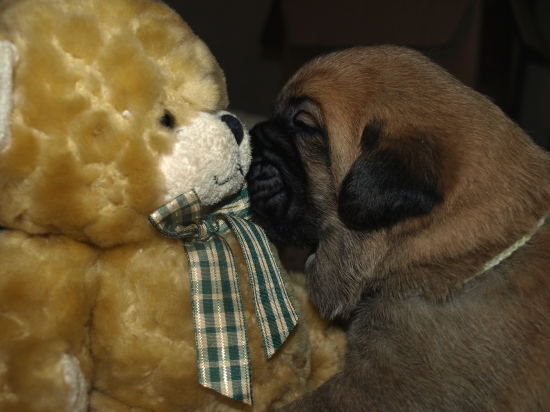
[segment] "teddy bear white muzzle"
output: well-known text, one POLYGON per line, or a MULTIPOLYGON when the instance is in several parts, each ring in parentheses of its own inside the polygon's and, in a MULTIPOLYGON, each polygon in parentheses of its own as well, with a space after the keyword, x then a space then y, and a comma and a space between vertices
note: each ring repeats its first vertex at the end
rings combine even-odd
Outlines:
POLYGON ((248 132, 239 120, 232 114, 223 111, 218 113, 201 113, 190 123, 175 129, 174 133, 177 140, 171 154, 163 157, 161 161, 161 171, 164 175, 166 187, 165 201, 170 200, 194 188, 203 205, 212 205, 237 192, 243 187, 245 176, 249 169, 251 158, 250 138, 248 132), (199 157, 196 153, 204 153, 199 157))

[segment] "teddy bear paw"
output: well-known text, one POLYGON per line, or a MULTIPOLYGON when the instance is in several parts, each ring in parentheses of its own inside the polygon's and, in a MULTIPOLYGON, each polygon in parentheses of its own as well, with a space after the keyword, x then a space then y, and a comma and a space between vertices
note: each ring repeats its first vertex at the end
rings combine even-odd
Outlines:
POLYGON ((69 395, 67 400, 68 410, 75 412, 85 412, 88 404, 88 386, 84 375, 80 367, 80 364, 77 358, 71 355, 64 354, 62 360, 65 381, 70 388, 69 395))

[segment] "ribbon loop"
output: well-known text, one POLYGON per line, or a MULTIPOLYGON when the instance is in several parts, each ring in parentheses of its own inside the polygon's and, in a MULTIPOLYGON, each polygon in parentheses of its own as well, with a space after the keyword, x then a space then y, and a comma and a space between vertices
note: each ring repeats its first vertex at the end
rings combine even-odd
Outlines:
POLYGON ((246 186, 233 201, 223 207, 203 216, 199 199, 195 192, 191 191, 174 199, 149 216, 149 220, 158 231, 168 237, 182 239, 189 264, 199 379, 201 384, 233 399, 253 404, 249 352, 244 313, 237 270, 231 249, 221 234, 231 229, 235 234, 245 257, 257 317, 263 340, 265 356, 269 359, 287 338, 298 321, 298 315, 293 306, 268 240, 262 229, 250 220, 248 191, 246 186))

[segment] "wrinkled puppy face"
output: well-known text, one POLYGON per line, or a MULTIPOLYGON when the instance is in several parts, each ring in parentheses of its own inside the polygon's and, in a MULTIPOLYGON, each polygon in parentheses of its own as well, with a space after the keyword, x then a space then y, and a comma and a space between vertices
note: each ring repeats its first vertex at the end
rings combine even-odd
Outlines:
POLYGON ((412 58, 425 65, 426 61, 414 52, 398 49, 388 55, 382 49, 365 48, 345 51, 320 58, 303 67, 281 91, 273 118, 253 129, 253 160, 249 176, 249 184, 253 209, 259 222, 273 235, 291 244, 316 247, 323 236, 332 236, 335 227, 367 232, 390 226, 407 218, 426 215, 442 198, 443 186, 441 182, 441 148, 432 137, 438 127, 422 125, 429 99, 415 83, 415 63, 400 65, 412 58))
POLYGON ((302 123, 297 112, 304 102, 299 99, 287 105, 280 106, 280 111, 269 121, 256 126, 251 132, 253 136, 253 158, 248 178, 253 210, 259 223, 266 227, 271 234, 286 242, 300 246, 315 246, 318 241, 318 225, 320 217, 308 187, 309 182, 307 165, 303 161, 304 152, 308 150, 299 139, 309 139, 310 145, 325 166, 327 161, 326 138, 322 131, 302 123))

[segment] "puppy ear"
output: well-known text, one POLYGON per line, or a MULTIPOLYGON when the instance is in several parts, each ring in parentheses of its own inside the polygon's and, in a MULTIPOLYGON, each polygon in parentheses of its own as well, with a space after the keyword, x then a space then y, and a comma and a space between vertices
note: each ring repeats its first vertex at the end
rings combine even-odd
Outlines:
POLYGON ((342 183, 338 201, 338 210, 340 218, 350 228, 360 230, 373 230, 391 225, 406 218, 428 214, 442 198, 439 181, 438 163, 433 151, 422 138, 391 139, 393 147, 382 142, 380 122, 365 127, 361 144, 362 148, 361 154, 352 166, 342 183))

